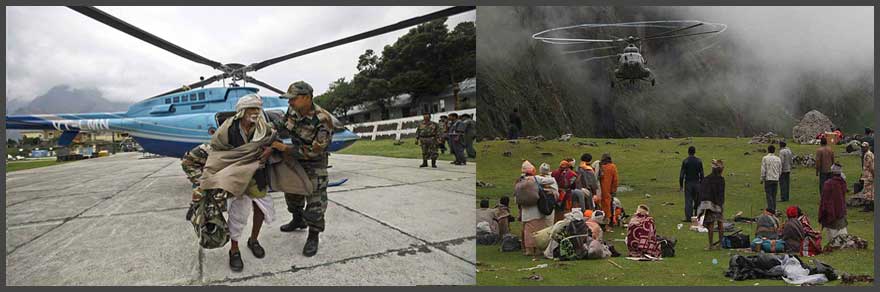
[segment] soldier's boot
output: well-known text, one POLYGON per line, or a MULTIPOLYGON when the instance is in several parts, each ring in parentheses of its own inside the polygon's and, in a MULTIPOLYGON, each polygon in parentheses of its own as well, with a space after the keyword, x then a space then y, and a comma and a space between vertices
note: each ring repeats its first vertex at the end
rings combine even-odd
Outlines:
POLYGON ((428 160, 423 158, 423 163, 418 167, 422 168, 420 167, 426 167, 428 166, 427 161, 428 160))
POLYGON ((319 232, 317 231, 310 230, 307 240, 303 248, 303 255, 307 257, 311 257, 315 255, 318 250, 319 236, 319 232))
POLYGON ((433 168, 437 168, 436 161, 437 159, 436 158, 432 158, 431 161, 431 167, 433 168))
POLYGON ((299 229, 306 229, 307 225, 303 218, 303 210, 299 209, 295 209, 292 213, 292 218, 290 222, 281 226, 280 229, 283 232, 290 232, 295 231, 299 229))

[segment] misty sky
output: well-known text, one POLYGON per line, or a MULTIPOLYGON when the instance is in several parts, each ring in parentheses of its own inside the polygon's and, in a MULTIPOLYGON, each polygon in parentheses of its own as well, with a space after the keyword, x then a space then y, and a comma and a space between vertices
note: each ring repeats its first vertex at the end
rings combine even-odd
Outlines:
MULTIPOLYGON (((6 98, 30 100, 56 85, 68 84, 76 88, 97 87, 110 100, 134 102, 199 80, 199 76, 208 77, 220 73, 210 67, 190 61, 123 33, 65 7, 6 7, 6 98)), ((97 7, 102 10, 144 30, 198 54, 221 63, 237 63, 248 64, 272 58, 445 8, 441 7, 97 7)), ((305 80, 315 88, 316 95, 324 92, 330 82, 344 76, 348 81, 356 72, 357 57, 369 48, 378 52, 407 32, 409 28, 292 59, 249 74, 284 91, 292 81, 305 80)), ((461 21, 475 21, 475 11, 450 17, 447 23, 451 31, 461 21)), ((265 94, 275 94, 267 90, 260 90, 265 94)))
POLYGON ((742 46, 751 48, 757 57, 776 66, 781 65, 799 67, 823 66, 842 67, 854 65, 873 66, 874 32, 874 7, 833 7, 690 7, 686 9, 705 21, 726 23, 729 27, 723 36, 744 42, 742 46))

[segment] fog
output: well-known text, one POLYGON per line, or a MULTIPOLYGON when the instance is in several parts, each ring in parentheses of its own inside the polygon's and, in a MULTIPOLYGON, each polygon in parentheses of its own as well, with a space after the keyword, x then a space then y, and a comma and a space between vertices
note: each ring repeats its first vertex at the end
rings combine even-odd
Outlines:
MULTIPOLYGON (((526 130, 532 134, 572 132, 583 135, 612 136, 637 136, 670 132, 680 135, 702 135, 725 136, 752 134, 769 130, 788 135, 792 126, 809 107, 819 109, 853 130, 860 123, 873 121, 873 101, 873 8, 863 7, 498 7, 479 10, 478 71, 482 73, 487 94, 480 96, 480 101, 497 98, 510 99, 514 102, 496 103, 489 100, 487 111, 505 112, 516 106, 530 107, 515 96, 519 91, 510 91, 511 84, 526 84, 542 96, 553 87, 559 91, 552 100, 528 101, 542 103, 562 101, 563 118, 526 130), (585 54, 561 54, 566 50, 586 48, 582 45, 550 45, 532 39, 531 34, 551 28, 589 23, 610 23, 655 20, 696 20, 727 24, 727 30, 718 35, 647 41, 640 44, 649 66, 657 76, 658 86, 639 84, 630 89, 611 89, 608 82, 615 61, 595 61, 584 63, 585 54), (530 80, 527 75, 540 76, 530 80), (696 117, 683 115, 697 113, 696 117)), ((612 28, 575 31, 579 37, 607 38, 646 35, 646 30, 612 28)), ((505 126, 482 128, 494 135, 505 126)), ((486 122, 504 123, 505 117, 486 122)), ((543 119, 534 117, 533 121, 540 125, 543 119)))

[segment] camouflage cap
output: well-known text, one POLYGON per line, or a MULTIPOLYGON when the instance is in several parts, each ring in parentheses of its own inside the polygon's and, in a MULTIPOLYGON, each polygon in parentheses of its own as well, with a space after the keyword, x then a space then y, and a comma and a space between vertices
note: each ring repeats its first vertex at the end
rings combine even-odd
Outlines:
POLYGON ((280 98, 290 99, 295 97, 298 95, 306 95, 313 96, 313 88, 307 83, 303 81, 298 81, 291 84, 288 89, 286 93, 280 96, 280 98))

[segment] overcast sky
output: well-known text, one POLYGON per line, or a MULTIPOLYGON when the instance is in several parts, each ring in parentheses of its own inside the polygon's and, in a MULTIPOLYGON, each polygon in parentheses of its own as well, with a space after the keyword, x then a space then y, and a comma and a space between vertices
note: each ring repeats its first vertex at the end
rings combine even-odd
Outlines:
MULTIPOLYGON (((6 98, 29 100, 48 91, 53 85, 66 84, 79 88, 97 87, 110 100, 134 102, 198 80, 200 76, 209 77, 220 72, 205 65, 195 63, 130 36, 65 7, 6 7, 6 98)), ((268 59, 446 8, 442 7, 97 7, 108 13, 179 46, 218 62, 248 64, 268 59)), ((330 82, 344 76, 348 81, 356 72, 357 57, 369 48, 379 52, 410 29, 398 31, 299 57, 265 68, 250 75, 283 90, 293 81, 306 79, 315 89, 316 95, 324 92, 330 82)), ((475 11, 452 16, 447 23, 451 31, 458 22, 475 20, 475 11)), ((260 90, 265 94, 270 94, 268 90, 260 90)))

